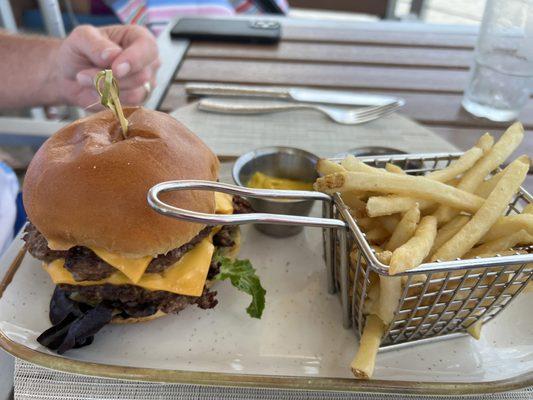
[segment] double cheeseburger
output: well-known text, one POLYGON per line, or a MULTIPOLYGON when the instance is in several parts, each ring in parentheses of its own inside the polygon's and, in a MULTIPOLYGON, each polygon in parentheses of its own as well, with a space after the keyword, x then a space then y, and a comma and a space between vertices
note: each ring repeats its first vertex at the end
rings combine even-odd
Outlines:
MULTIPOLYGON (((162 181, 187 179, 218 180, 219 163, 212 151, 195 135, 169 115, 140 108, 126 108, 124 113, 128 121, 127 137, 122 136, 120 124, 113 113, 107 110, 77 121, 63 128, 44 143, 31 162, 23 185, 23 201, 29 218, 25 238, 29 253, 43 262, 43 267, 56 286, 50 305, 50 318, 53 326, 38 338, 42 344, 61 353, 72 348, 90 344, 95 333, 108 322, 129 323, 150 320, 168 314, 176 314, 193 303, 202 309, 211 309, 217 304, 216 293, 210 289, 212 279, 219 274, 221 256, 232 258, 236 255, 240 243, 238 227, 211 227, 162 216, 150 208, 146 199, 149 188, 162 181)), ((227 214, 249 211, 245 201, 227 195, 205 191, 180 191, 163 194, 162 199, 172 205, 199 212, 227 214)))

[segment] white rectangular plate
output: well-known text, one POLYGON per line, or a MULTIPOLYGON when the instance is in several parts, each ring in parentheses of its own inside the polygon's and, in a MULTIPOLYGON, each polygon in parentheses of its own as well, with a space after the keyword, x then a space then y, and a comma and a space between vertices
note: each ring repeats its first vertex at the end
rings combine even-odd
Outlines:
MULTIPOLYGON (((149 323, 107 326, 99 333, 91 346, 71 351, 61 357, 54 357, 54 363, 44 363, 64 370, 60 360, 76 360, 101 364, 162 370, 224 373, 237 376, 249 375, 283 376, 308 378, 311 386, 314 378, 351 378, 349 365, 357 346, 353 331, 342 328, 340 305, 337 296, 327 294, 321 242, 321 230, 309 227, 297 236, 281 240, 267 237, 251 227, 244 227, 241 257, 251 259, 258 272, 267 291, 267 304, 262 320, 251 319, 244 310, 250 299, 224 282, 217 284, 219 304, 215 309, 205 311, 191 306, 176 316, 172 315, 149 323)), ((395 381, 447 383, 451 382, 480 384, 505 380, 530 382, 533 369, 533 322, 530 311, 533 304, 533 292, 525 292, 500 316, 485 326, 480 342, 466 337, 383 352, 378 357, 374 379, 395 381)), ((0 333, 14 342, 32 350, 34 363, 43 363, 42 354, 53 354, 38 344, 34 338, 50 326, 47 307, 54 287, 36 259, 26 255, 0 300, 0 333)), ((2 270, 23 245, 18 238, 4 258, 2 270)), ((77 372, 90 373, 77 363, 77 372)), ((136 378, 147 379, 139 374, 136 378)))

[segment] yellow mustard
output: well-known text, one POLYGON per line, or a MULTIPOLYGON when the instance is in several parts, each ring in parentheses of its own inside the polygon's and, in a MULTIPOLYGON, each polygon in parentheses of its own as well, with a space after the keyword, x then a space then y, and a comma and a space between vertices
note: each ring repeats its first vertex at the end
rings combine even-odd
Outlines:
POLYGON ((272 177, 267 175, 260 172, 255 172, 250 179, 246 185, 251 188, 268 189, 274 189, 297 190, 313 190, 313 182, 305 182, 291 179, 281 178, 272 177))

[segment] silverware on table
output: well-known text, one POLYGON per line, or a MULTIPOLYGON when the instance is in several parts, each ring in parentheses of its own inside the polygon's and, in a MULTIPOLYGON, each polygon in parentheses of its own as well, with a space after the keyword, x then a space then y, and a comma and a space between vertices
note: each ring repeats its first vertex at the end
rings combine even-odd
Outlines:
POLYGON ((402 98, 390 96, 342 91, 305 88, 277 87, 271 87, 247 85, 237 85, 206 83, 186 83, 185 88, 186 94, 193 95, 224 96, 235 97, 252 97, 282 99, 308 103, 317 103, 360 106, 379 106, 398 102, 405 103, 402 98))
POLYGON ((234 114, 259 114, 292 110, 299 109, 311 109, 319 111, 325 114, 334 121, 341 124, 360 124, 377 119, 392 113, 402 107, 404 103, 401 99, 392 103, 378 106, 361 107, 354 109, 313 104, 278 101, 260 101, 256 100, 236 101, 236 99, 213 98, 201 99, 197 107, 201 110, 221 113, 234 114))

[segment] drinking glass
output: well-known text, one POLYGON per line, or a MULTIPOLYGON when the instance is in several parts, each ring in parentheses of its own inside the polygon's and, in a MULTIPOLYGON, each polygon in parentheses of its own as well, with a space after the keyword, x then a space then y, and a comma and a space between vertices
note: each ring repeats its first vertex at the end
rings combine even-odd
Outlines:
POLYGON ((472 114, 479 117, 484 117, 494 121, 507 121, 515 119, 528 100, 533 76, 533 0, 487 0, 475 52, 473 65, 470 71, 469 82, 463 97, 462 104, 465 109, 472 114))

